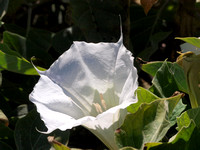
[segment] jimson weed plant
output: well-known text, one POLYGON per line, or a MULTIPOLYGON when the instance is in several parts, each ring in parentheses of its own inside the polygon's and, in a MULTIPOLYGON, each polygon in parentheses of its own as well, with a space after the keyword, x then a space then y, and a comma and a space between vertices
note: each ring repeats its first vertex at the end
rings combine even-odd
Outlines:
POLYGON ((178 0, 137 1, 107 0, 59 0, 55 1, 41 0, 5 0, 0 2, 0 31, 1 35, 0 50, 0 150, 63 150, 78 149, 145 150, 198 150, 200 146, 200 121, 199 95, 200 73, 199 66, 200 42, 199 38, 189 36, 199 36, 198 17, 198 13, 199 3, 194 1, 178 0), (119 14, 121 18, 121 31, 119 34, 119 14))

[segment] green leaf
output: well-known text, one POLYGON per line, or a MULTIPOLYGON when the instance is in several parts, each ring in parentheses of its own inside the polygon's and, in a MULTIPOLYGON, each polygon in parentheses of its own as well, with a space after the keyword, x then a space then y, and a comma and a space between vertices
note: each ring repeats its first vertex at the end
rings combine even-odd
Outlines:
POLYGON ((143 64, 142 66, 142 70, 151 75, 151 76, 155 76, 159 68, 163 65, 163 61, 154 61, 150 62, 146 63, 148 64, 143 64))
POLYGON ((21 57, 20 53, 18 53, 18 52, 11 49, 9 47, 7 44, 1 44, 0 42, 0 50, 5 53, 7 54, 16 56, 21 58, 22 56, 21 57))
POLYGON ((23 118, 18 121, 15 130, 15 137, 16 145, 18 150, 24 150, 33 149, 42 150, 49 149, 50 147, 50 145, 47 140, 48 135, 47 134, 43 134, 37 131, 37 129, 40 131, 45 131, 46 129, 43 122, 41 121, 38 113, 34 110, 35 111, 30 112, 27 116, 23 118))
POLYGON ((179 90, 186 93, 189 93, 188 90, 187 82, 186 79, 183 68, 182 68, 176 63, 172 63, 170 68, 172 69, 170 70, 173 75, 179 90))
MULTIPOLYGON (((2 67, 2 68, 12 72, 28 75, 38 75, 37 71, 35 69, 32 64, 27 61, 27 60, 11 55, 5 54, 4 52, 0 51, 0 67, 2 67)), ((38 69, 42 70, 46 70, 42 68, 40 68, 42 67, 38 67, 38 69)))
POLYGON ((184 38, 176 37, 176 39, 179 39, 191 44, 199 48, 200 48, 200 39, 195 37, 186 37, 184 38))
POLYGON ((152 81, 154 87, 159 93, 161 97, 170 97, 174 92, 178 91, 182 91, 188 93, 188 89, 185 77, 182 68, 175 63, 173 64, 169 64, 165 61, 164 61, 161 67, 160 67, 155 75, 155 76, 152 81))
MULTIPOLYGON (((180 67, 177 63, 173 63, 165 61, 166 62, 158 61, 154 61, 156 62, 151 62, 142 65, 142 70, 151 75, 152 76, 156 76, 155 78, 159 77, 161 83, 161 76, 162 76, 167 79, 165 79, 166 81, 169 76, 170 78, 169 77, 169 81, 171 77, 171 80, 175 81, 174 83, 170 82, 169 83, 173 84, 176 83, 177 89, 183 92, 188 93, 188 88, 183 68, 180 67), (163 72, 164 70, 165 72, 164 74, 163 72), (165 74, 166 73, 167 71, 167 74, 165 74), (159 70, 159 72, 157 71, 159 70), (165 75, 169 75, 167 76, 165 75), (158 72, 158 75, 157 73, 158 72)), ((154 85, 157 86, 157 84, 154 85)), ((163 78, 162 80, 164 80, 163 78)), ((174 85, 170 85, 172 86, 174 85)))
POLYGON ((127 108, 128 111, 132 113, 135 113, 137 111, 141 104, 146 103, 150 103, 155 100, 160 98, 158 97, 151 92, 146 89, 142 88, 143 87, 138 87, 138 89, 136 91, 137 99, 138 97, 138 102, 133 104, 128 107, 127 108))
POLYGON ((6 50, 9 51, 9 50, 16 51, 15 53, 17 53, 24 57, 25 58, 29 59, 33 57, 34 56, 43 60, 46 62, 50 63, 52 60, 51 56, 48 54, 48 50, 49 50, 52 44, 52 39, 54 35, 53 33, 43 30, 35 29, 31 28, 28 34, 27 38, 16 33, 8 32, 10 31, 5 31, 3 34, 3 39, 4 49, 6 46, 6 50))
POLYGON ((21 55, 24 56, 26 56, 26 50, 27 52, 26 45, 26 38, 17 34, 9 32, 10 31, 7 31, 3 32, 3 44, 4 44, 9 47, 9 49, 13 50, 17 52, 21 55))
POLYGON ((23 118, 18 121, 15 130, 15 139, 18 150, 30 150, 28 149, 37 150, 49 150, 51 146, 47 139, 48 136, 52 135, 57 137, 62 140, 61 143, 68 141, 69 133, 68 131, 64 132, 57 130, 54 132, 50 134, 45 134, 38 132, 41 131, 45 132, 47 129, 44 124, 36 110, 32 110, 27 116, 23 118))
POLYGON ((199 130, 200 124, 200 109, 199 107, 197 108, 188 110, 181 115, 177 120, 178 128, 177 126, 178 133, 174 136, 172 137, 168 143, 148 143, 146 144, 147 150, 161 150, 159 149, 166 150, 172 149, 181 150, 192 150, 199 149, 200 145, 199 139, 200 137, 200 128, 199 130))
POLYGON ((185 112, 178 118, 177 119, 177 123, 178 125, 177 130, 180 130, 182 127, 187 126, 190 124, 191 120, 193 120, 195 124, 199 129, 200 127, 200 107, 196 108, 190 109, 185 112))
POLYGON ((149 104, 142 104, 136 113, 127 115, 125 120, 124 123, 116 134, 116 138, 118 143, 120 147, 131 146, 138 149, 142 149, 145 143, 152 142, 157 142, 161 140, 166 134, 170 127, 174 125, 177 122, 174 122, 174 118, 178 116, 182 112, 176 113, 174 113, 174 109, 179 109, 183 110, 186 106, 181 103, 178 103, 182 95, 179 95, 165 99, 160 99, 156 100, 149 104))

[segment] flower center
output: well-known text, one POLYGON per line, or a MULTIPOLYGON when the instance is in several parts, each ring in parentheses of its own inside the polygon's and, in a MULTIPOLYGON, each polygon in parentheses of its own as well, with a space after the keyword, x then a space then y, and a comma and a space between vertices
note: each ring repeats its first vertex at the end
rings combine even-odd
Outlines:
POLYGON ((94 106, 97 113, 99 114, 107 110, 106 102, 105 101, 103 97, 103 94, 102 93, 98 94, 100 95, 100 104, 98 103, 93 103, 93 107, 94 106))

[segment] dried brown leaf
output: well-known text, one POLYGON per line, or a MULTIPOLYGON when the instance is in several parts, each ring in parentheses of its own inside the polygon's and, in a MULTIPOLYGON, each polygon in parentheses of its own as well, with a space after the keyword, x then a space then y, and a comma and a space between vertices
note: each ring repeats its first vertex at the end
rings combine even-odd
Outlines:
POLYGON ((149 11, 152 7, 157 1, 158 0, 140 0, 142 6, 146 15, 147 15, 149 11))

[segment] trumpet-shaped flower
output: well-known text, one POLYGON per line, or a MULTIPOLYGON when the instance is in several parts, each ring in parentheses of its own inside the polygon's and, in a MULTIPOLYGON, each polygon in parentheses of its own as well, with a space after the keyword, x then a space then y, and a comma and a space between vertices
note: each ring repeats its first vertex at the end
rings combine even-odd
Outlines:
POLYGON ((137 71, 133 64, 133 58, 128 50, 124 46, 122 36, 117 43, 98 43, 74 42, 72 46, 54 62, 48 70, 44 71, 38 71, 40 78, 34 89, 30 95, 30 99, 36 106, 38 111, 48 130, 46 133, 49 133, 56 129, 64 130, 81 125, 87 128, 94 134, 109 148, 114 150, 118 148, 114 138, 115 130, 121 126, 127 113, 126 107, 133 103, 138 102, 134 94, 134 93, 138 86, 137 81, 137 71))

